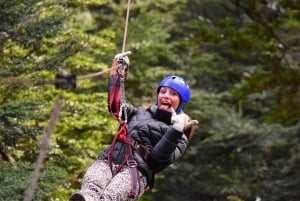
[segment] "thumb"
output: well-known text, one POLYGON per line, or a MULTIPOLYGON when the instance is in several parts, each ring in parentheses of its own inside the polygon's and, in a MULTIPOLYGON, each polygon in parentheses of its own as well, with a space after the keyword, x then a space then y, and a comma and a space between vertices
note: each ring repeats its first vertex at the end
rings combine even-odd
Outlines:
POLYGON ((171 109, 172 117, 176 116, 176 112, 173 107, 169 108, 171 109))

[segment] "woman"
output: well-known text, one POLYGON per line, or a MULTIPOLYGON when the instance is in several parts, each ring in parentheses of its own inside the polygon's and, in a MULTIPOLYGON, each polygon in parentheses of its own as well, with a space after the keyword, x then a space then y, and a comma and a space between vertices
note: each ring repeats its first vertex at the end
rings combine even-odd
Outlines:
POLYGON ((114 201, 137 200, 144 192, 146 188, 152 188, 154 184, 154 175, 163 170, 182 156, 187 147, 188 141, 192 137, 194 130, 193 126, 199 123, 195 120, 190 120, 188 116, 183 111, 183 109, 190 99, 190 90, 188 85, 180 76, 171 75, 164 78, 159 84, 157 90, 157 101, 147 109, 140 107, 135 107, 125 102, 124 93, 123 81, 126 77, 129 65, 129 59, 126 57, 118 57, 113 60, 112 70, 110 74, 108 104, 110 113, 120 121, 120 129, 113 142, 107 149, 100 153, 99 157, 88 169, 84 177, 80 192, 75 193, 71 196, 70 201, 114 201))

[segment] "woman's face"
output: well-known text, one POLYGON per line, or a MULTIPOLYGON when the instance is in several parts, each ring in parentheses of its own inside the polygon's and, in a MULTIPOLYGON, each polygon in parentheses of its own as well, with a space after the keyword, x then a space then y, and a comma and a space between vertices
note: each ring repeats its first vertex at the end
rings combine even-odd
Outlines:
POLYGON ((180 95, 174 90, 168 87, 161 87, 159 92, 158 95, 157 99, 158 103, 158 108, 165 111, 172 112, 171 107, 175 110, 177 109, 180 103, 180 95))

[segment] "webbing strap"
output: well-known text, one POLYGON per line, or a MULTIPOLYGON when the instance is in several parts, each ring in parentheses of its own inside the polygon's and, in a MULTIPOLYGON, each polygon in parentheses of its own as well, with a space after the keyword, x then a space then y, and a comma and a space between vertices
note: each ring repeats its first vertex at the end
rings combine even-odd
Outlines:
MULTIPOLYGON (((127 165, 131 178, 131 190, 129 193, 129 198, 134 199, 139 193, 139 178, 138 174, 137 163, 134 158, 133 155, 132 150, 133 152, 132 147, 129 143, 125 143, 126 148, 125 149, 126 151, 125 158, 127 165)), ((127 138, 130 136, 128 135, 124 136, 127 138)))
POLYGON ((129 198, 133 198, 132 199, 137 197, 139 193, 139 178, 137 166, 136 162, 134 160, 132 160, 136 163, 131 165, 130 162, 131 164, 130 160, 127 160, 127 163, 128 167, 131 177, 131 191, 129 193, 129 198))
POLYGON ((111 156, 114 149, 115 145, 118 140, 125 143, 125 154, 123 162, 119 165, 118 169, 113 172, 113 174, 117 174, 124 166, 126 164, 128 168, 130 174, 131 184, 131 189, 129 193, 129 199, 134 200, 138 196, 139 192, 139 175, 138 171, 137 164, 133 156, 133 149, 135 149, 135 141, 128 135, 127 130, 127 121, 125 93, 124 80, 118 73, 113 82, 109 95, 109 109, 113 117, 118 119, 120 123, 120 127, 118 132, 113 141, 110 148, 107 153, 108 162, 112 171, 112 162, 111 156), (120 84, 120 86, 117 85, 120 84))
POLYGON ((117 87, 117 86, 119 79, 119 77, 117 76, 115 76, 115 79, 111 90, 109 96, 109 109, 111 113, 114 118, 118 119, 120 110, 120 104, 121 90, 123 90, 119 87, 117 87))
POLYGON ((132 138, 128 135, 127 130, 127 123, 123 122, 117 134, 114 139, 110 148, 107 154, 108 160, 110 166, 112 170, 112 164, 111 155, 114 149, 115 143, 119 140, 123 142, 125 142, 125 156, 124 160, 120 165, 116 171, 113 173, 116 174, 124 167, 125 163, 126 164, 128 168, 131 178, 131 190, 129 194, 130 199, 134 199, 139 193, 139 178, 138 174, 137 163, 134 158, 132 153, 133 149, 133 147, 130 142, 132 141, 126 139, 132 138))
POLYGON ((109 102, 108 104, 109 110, 111 114, 114 118, 119 120, 120 123, 127 122, 127 111, 126 104, 125 91, 124 80, 125 78, 118 74, 114 76, 114 78, 113 83, 109 92, 109 102))
POLYGON ((91 162, 86 165, 80 170, 75 179, 75 183, 78 184, 80 184, 80 178, 84 172, 86 172, 87 169, 91 166, 94 161, 92 162, 91 162))

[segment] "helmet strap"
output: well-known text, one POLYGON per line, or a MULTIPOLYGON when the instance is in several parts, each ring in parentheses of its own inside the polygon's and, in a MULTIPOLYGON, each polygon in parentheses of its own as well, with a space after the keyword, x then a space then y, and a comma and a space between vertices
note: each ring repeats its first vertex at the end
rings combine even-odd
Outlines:
POLYGON ((178 114, 182 112, 183 112, 183 107, 184 109, 185 104, 182 100, 181 102, 177 108, 176 111, 177 115, 178 114))

